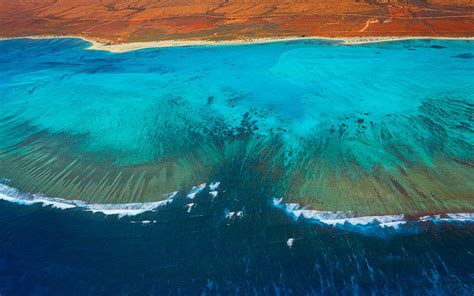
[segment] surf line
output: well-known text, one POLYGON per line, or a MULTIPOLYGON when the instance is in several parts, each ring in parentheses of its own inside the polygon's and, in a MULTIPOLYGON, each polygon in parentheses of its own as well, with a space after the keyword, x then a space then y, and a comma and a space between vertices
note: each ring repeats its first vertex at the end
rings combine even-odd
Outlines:
POLYGON ((284 203, 282 198, 274 198, 272 202, 273 206, 283 211, 292 218, 296 220, 303 218, 313 222, 329 226, 337 227, 350 226, 366 226, 370 225, 385 228, 387 227, 397 229, 402 225, 412 222, 474 222, 474 213, 452 213, 428 215, 408 219, 406 215, 401 214, 395 215, 359 216, 355 216, 352 212, 336 211, 332 211, 310 210, 300 206, 298 203, 284 203))
MULTIPOLYGON (((133 216, 154 210, 160 207, 167 205, 172 202, 178 193, 178 191, 173 192, 163 195, 164 199, 156 202, 126 203, 108 204, 89 203, 79 200, 69 200, 61 198, 49 197, 39 194, 30 194, 22 193, 17 189, 4 184, 0 183, 0 200, 15 203, 21 205, 30 206, 36 204, 41 204, 42 206, 55 208, 63 210, 76 208, 94 213, 102 213, 106 215, 116 215, 120 218, 128 216, 133 216)), ((207 187, 211 190, 213 196, 218 195, 216 190, 220 183, 221 182, 213 182, 208 185, 204 183, 198 186, 193 187, 187 195, 188 198, 193 197, 207 187)))

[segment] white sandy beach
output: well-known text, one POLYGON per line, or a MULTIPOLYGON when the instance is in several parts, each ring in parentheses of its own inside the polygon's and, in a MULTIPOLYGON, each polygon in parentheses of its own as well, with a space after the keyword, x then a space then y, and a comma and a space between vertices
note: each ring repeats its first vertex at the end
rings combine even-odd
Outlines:
POLYGON ((186 46, 201 46, 224 45, 232 45, 253 44, 277 42, 305 40, 321 40, 336 41, 346 45, 353 45, 371 43, 385 42, 405 40, 420 39, 445 40, 474 40, 474 37, 440 37, 418 36, 408 36, 402 37, 392 36, 370 37, 345 37, 335 38, 314 36, 310 37, 303 37, 293 36, 285 37, 245 39, 225 40, 220 41, 201 39, 177 40, 148 41, 146 42, 129 42, 113 44, 109 42, 104 42, 87 37, 70 35, 70 36, 41 35, 43 36, 31 36, 4 38, 0 38, 0 40, 5 40, 26 38, 31 39, 44 39, 67 38, 79 38, 91 43, 89 50, 103 50, 111 52, 118 53, 142 49, 149 48, 179 47, 186 46))

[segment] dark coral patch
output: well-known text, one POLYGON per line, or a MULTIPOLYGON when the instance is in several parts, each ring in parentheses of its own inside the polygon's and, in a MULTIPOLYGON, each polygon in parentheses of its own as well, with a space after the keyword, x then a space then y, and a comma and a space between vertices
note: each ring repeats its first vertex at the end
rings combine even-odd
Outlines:
POLYGON ((474 55, 470 53, 465 53, 461 54, 458 55, 452 57, 456 58, 466 59, 470 59, 474 58, 474 55))

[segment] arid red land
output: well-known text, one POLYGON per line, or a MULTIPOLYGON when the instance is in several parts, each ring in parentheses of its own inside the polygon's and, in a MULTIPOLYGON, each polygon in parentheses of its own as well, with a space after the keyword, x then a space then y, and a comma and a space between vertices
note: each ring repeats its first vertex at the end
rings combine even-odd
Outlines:
POLYGON ((474 0, 415 0, 401 1, 379 0, 366 1, 346 0, 164 0, 160 1, 146 0, 18 0, 12 1, 0 0, 0 37, 9 37, 43 35, 75 35, 113 43, 141 41, 196 39, 222 40, 273 37, 298 36, 350 37, 355 36, 425 36, 448 37, 474 37, 474 0))

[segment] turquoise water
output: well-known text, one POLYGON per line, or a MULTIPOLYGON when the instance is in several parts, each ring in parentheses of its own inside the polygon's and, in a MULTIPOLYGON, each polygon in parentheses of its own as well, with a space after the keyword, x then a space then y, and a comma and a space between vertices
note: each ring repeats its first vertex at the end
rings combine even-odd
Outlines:
POLYGON ((119 54, 85 49, 90 45, 81 39, 19 40, 0 41, 0 295, 193 295, 197 294, 336 295, 472 295, 474 291, 473 265, 474 117, 473 42, 418 40, 349 46, 327 41, 284 42, 249 45, 147 49, 119 54))
POLYGON ((149 49, 117 54, 103 51, 84 50, 90 45, 81 39, 20 40, 0 41, 1 61, 0 174, 23 192, 42 193, 50 196, 106 202, 154 201, 171 191, 183 190, 200 183, 220 180, 222 175, 240 166, 238 174, 273 180, 275 186, 268 195, 281 196, 328 210, 355 210, 363 213, 453 211, 472 209, 473 143, 472 120, 474 85, 473 81, 472 42, 416 40, 349 46, 327 41, 305 41, 233 46, 214 46, 149 49))

